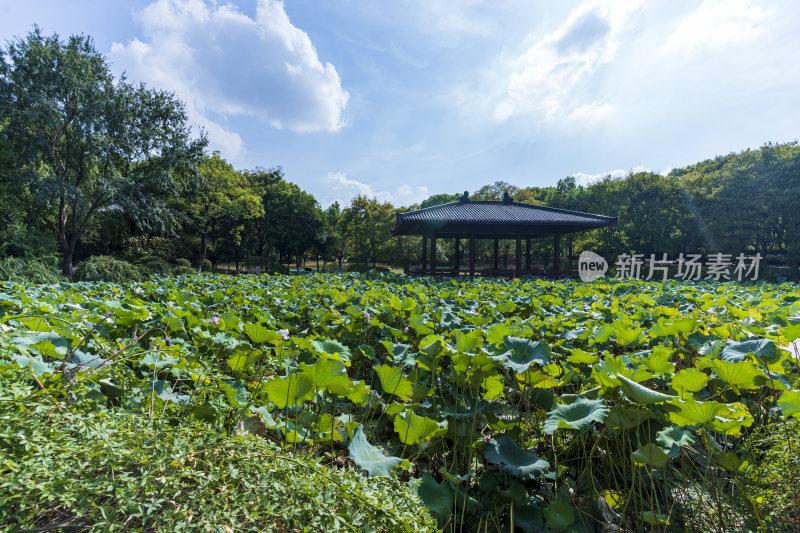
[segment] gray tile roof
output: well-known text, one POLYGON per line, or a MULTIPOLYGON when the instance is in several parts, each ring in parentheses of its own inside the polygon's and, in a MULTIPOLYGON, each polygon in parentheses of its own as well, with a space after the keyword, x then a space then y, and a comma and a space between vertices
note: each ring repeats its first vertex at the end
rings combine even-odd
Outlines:
POLYGON ((509 201, 482 201, 463 200, 398 214, 396 227, 393 233, 397 235, 401 234, 416 233, 421 228, 429 227, 444 230, 449 226, 457 227, 478 226, 485 228, 496 226, 508 226, 518 230, 522 228, 541 229, 546 227, 561 228, 576 231, 616 225, 617 218, 543 206, 509 201))

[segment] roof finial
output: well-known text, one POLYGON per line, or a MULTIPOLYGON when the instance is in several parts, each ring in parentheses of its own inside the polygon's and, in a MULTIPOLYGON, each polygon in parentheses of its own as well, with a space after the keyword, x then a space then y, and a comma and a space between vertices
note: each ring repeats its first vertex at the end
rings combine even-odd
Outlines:
POLYGON ((503 195, 503 203, 511 203, 514 201, 513 200, 509 193, 506 190, 503 195))
POLYGON ((459 198, 459 202, 465 203, 469 201, 469 195, 468 191, 464 191, 463 195, 459 198))

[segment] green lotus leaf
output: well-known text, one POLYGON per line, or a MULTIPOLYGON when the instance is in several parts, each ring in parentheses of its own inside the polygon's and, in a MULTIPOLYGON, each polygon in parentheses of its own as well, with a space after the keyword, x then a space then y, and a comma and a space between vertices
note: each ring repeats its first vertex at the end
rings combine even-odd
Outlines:
POLYGON ((650 443, 640 447, 631 454, 631 458, 634 463, 641 466, 645 465, 660 468, 664 467, 669 460, 669 457, 665 451, 655 444, 650 443))
POLYGON ((506 434, 497 439, 491 439, 486 445, 484 456, 488 462, 499 465, 501 469, 524 480, 532 480, 542 476, 549 468, 549 461, 527 452, 518 446, 510 436, 506 434))
POLYGON ((670 384, 673 389, 680 394, 697 392, 704 388, 709 380, 709 376, 700 370, 693 368, 688 368, 678 372, 673 376, 670 384))
POLYGON ((482 386, 485 390, 484 397, 487 400, 493 400, 504 396, 504 379, 502 375, 496 373, 483 379, 482 386))
POLYGON ((788 326, 783 330, 782 334, 785 339, 789 342, 791 342, 797 339, 800 339, 800 323, 796 324, 792 324, 788 326))
POLYGON ((660 430, 657 434, 656 442, 665 449, 668 450, 667 454, 674 458, 680 456, 680 449, 685 446, 689 446, 695 443, 695 438, 693 432, 687 430, 675 425, 660 430))
POLYGON ((562 531, 568 528, 575 522, 575 515, 573 507, 567 502, 559 499, 551 502, 547 507, 543 509, 543 513, 548 525, 558 531, 562 531))
POLYGON ((788 391, 784 391, 777 403, 778 408, 780 409, 784 417, 789 417, 800 418, 800 391, 790 390, 788 391))
POLYGON ((425 474, 417 488, 417 494, 425 505, 436 517, 440 527, 443 527, 445 523, 452 513, 455 500, 455 491, 447 480, 441 483, 437 483, 430 474, 425 474))
POLYGON ((620 345, 638 345, 643 343, 646 338, 643 334, 642 331, 633 327, 627 327, 627 328, 616 330, 615 335, 615 342, 620 345))
POLYGON ((352 381, 350 391, 346 397, 352 402, 358 405, 362 405, 365 401, 371 388, 367 387, 363 381, 352 381))
POLYGON ((590 427, 593 422, 604 422, 609 415, 609 411, 606 407, 602 399, 591 400, 584 397, 578 397, 575 402, 569 405, 560 404, 547 414, 547 418, 543 426, 545 433, 552 434, 558 429, 573 429, 584 430, 590 427))
POLYGON ((394 423, 395 432, 399 435, 401 441, 406 444, 415 444, 427 441, 435 437, 445 434, 447 430, 447 423, 439 424, 430 418, 419 416, 409 410, 403 414, 395 416, 394 423))
POLYGON ((720 454, 714 454, 713 461, 727 471, 737 472, 744 463, 744 461, 733 453, 727 452, 720 454))
POLYGON ((56 366, 43 360, 41 356, 37 355, 31 356, 25 355, 11 354, 10 359, 20 368, 30 368, 32 373, 41 376, 45 374, 49 374, 55 372, 56 366))
POLYGON ((405 376, 400 368, 386 365, 382 365, 375 369, 378 375, 383 391, 388 394, 392 394, 406 402, 411 399, 413 392, 413 384, 405 376))
POLYGON ((627 396, 637 404, 646 405, 668 401, 675 397, 656 391, 650 389, 622 375, 616 375, 616 378, 621 382, 622 388, 627 396))
POLYGON ((260 344, 267 342, 275 345, 279 344, 282 338, 281 338, 280 334, 273 330, 271 330, 257 323, 248 323, 243 325, 243 329, 253 343, 260 344))
POLYGON ((459 353, 473 353, 477 351, 479 347, 483 344, 484 340, 480 330, 474 330, 466 333, 460 330, 455 332, 455 342, 452 349, 459 353))
POLYGON ((655 375, 667 374, 675 372, 675 365, 670 362, 671 352, 659 344, 653 351, 643 362, 646 369, 655 375))
POLYGON ((726 435, 741 435, 741 428, 751 426, 753 422, 753 417, 749 413, 738 418, 716 417, 705 425, 709 430, 726 435))
POLYGON ((711 365, 717 377, 731 386, 741 389, 758 389, 761 385, 756 383, 756 379, 765 377, 762 371, 757 368, 751 361, 731 362, 724 360, 712 360, 711 365))
POLYGON ((260 350, 247 349, 243 350, 240 348, 248 346, 244 343, 238 350, 227 359, 227 363, 233 372, 239 372, 251 367, 254 364, 263 358, 264 352, 260 350))
POLYGON ((769 339, 752 339, 741 342, 731 342, 723 347, 720 355, 723 360, 730 362, 738 362, 745 361, 747 354, 754 354, 758 359, 771 362, 780 356, 775 343, 769 339))
POLYGON ((577 348, 572 350, 571 355, 567 359, 570 363, 575 364, 593 364, 597 362, 599 358, 596 354, 589 353, 577 348))
POLYGON ((695 318, 687 318, 685 319, 680 319, 668 324, 664 323, 658 323, 651 329, 650 334, 652 337, 675 336, 682 334, 690 333, 698 328, 699 324, 695 318))
POLYGON ((383 453, 383 449, 369 444, 361 426, 356 431, 353 438, 348 446, 349 456, 359 468, 366 471, 371 476, 382 476, 387 477, 391 474, 391 470, 404 461, 399 457, 387 456, 383 453))
MULTIPOLYGON (((156 394, 161 400, 174 403, 188 403, 191 397, 188 395, 180 394, 174 390, 174 386, 168 382, 161 380, 156 380, 153 384, 153 389, 156 394)), ((224 391, 225 385, 222 386, 224 391)), ((244 403, 240 404, 244 406, 244 403)))
POLYGON ((639 513, 639 514, 643 521, 651 525, 657 526, 658 525, 669 525, 668 517, 663 514, 656 513, 653 511, 643 511, 639 513))
POLYGON ((730 412, 728 407, 722 403, 711 401, 697 401, 693 399, 680 400, 675 399, 666 405, 670 421, 679 426, 692 426, 706 424, 713 420, 718 414, 730 412))
POLYGON ((313 340, 310 344, 314 351, 320 354, 325 354, 331 358, 340 360, 349 365, 352 355, 350 349, 339 342, 334 340, 313 340))
POLYGON ((512 370, 517 373, 523 373, 528 370, 533 363, 538 363, 541 367, 550 363, 552 355, 548 344, 543 341, 538 341, 534 342, 529 339, 513 337, 506 337, 503 344, 506 351, 491 358, 497 361, 504 367, 512 370))
POLYGON ((429 335, 420 341, 419 346, 420 352, 430 357, 435 358, 441 353, 444 348, 444 343, 441 337, 437 335, 429 335))
POLYGON ((525 533, 538 533, 544 530, 545 526, 544 520, 544 516, 542 508, 534 503, 517 506, 514 509, 514 525, 519 528, 525 533))
POLYGON ((315 388, 313 383, 306 373, 299 373, 280 378, 274 378, 267 383, 264 388, 268 395, 269 400, 279 409, 283 409, 289 406, 299 405, 313 398, 315 388))
POLYGON ((348 379, 346 369, 344 365, 341 361, 322 358, 310 366, 305 363, 300 363, 299 369, 310 378, 316 389, 325 390, 337 396, 347 396, 352 390, 353 386, 352 382, 348 379))
POLYGON ((413 311, 417 306, 417 301, 410 297, 406 297, 402 302, 397 295, 392 295, 389 301, 390 306, 394 309, 400 311, 413 311))
POLYGON ((626 429, 634 428, 645 421, 657 418, 656 413, 649 409, 641 409, 637 407, 631 407, 618 404, 611 408, 610 414, 605 423, 607 427, 626 429))

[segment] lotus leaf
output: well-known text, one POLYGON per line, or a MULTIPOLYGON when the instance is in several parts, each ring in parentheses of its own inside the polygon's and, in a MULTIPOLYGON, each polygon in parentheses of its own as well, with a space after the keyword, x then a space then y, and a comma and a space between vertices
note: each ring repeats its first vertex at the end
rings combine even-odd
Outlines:
POLYGON ((406 444, 415 444, 427 441, 435 437, 443 435, 447 430, 447 423, 439 424, 430 418, 419 416, 408 410, 405 414, 395 416, 394 423, 395 432, 399 435, 401 441, 406 444))
POLYGON ((640 447, 631 454, 631 458, 635 464, 642 466, 643 465, 661 468, 665 466, 669 460, 669 457, 664 450, 654 444, 650 443, 640 447))
POLYGON ((544 508, 543 513, 548 525, 558 531, 562 531, 570 527, 575 521, 575 515, 573 507, 567 502, 559 499, 551 502, 548 506, 544 508))
POLYGON ((499 465, 505 471, 524 480, 533 480, 544 474, 549 468, 549 461, 527 452, 518 446, 510 436, 506 434, 497 439, 491 439, 486 445, 484 456, 490 463, 499 465))
POLYGON ((403 462, 402 458, 384 455, 383 450, 369 443, 361 426, 356 431, 353 438, 348 446, 349 456, 355 463, 360 468, 366 471, 371 476, 389 476, 392 469, 403 462))
POLYGON ((558 429, 574 429, 583 430, 588 429, 594 422, 604 422, 608 416, 609 412, 604 403, 601 399, 592 400, 582 397, 578 397, 575 402, 569 405, 560 404, 548 413, 543 429, 545 433, 552 434, 558 429))
POLYGON ((502 346, 507 350, 502 353, 492 358, 500 363, 504 367, 512 370, 517 373, 522 373, 528 370, 533 363, 537 363, 541 366, 549 365, 552 355, 549 346, 543 341, 538 341, 534 342, 528 339, 513 337, 506 337, 502 346))

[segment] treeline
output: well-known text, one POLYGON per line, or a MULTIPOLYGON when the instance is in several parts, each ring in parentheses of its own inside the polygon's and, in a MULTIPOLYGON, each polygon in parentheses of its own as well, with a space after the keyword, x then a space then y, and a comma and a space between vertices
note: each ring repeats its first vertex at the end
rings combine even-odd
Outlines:
MULTIPOLYGON (((313 195, 287 180, 280 167, 237 170, 218 153, 208 153, 204 135, 192 136, 184 104, 171 93, 113 78, 106 61, 87 36, 73 36, 64 41, 36 30, 0 49, 0 256, 50 262, 66 275, 74 276, 74 268, 101 256, 137 263, 155 271, 204 270, 220 263, 260 267, 265 272, 308 264, 338 268, 383 264, 402 267, 419 262, 419 237, 390 237, 397 212, 456 200, 460 193, 436 194, 418 205, 399 207, 360 195, 345 206, 336 203, 323 209, 313 195)), ((499 180, 472 193, 472 199, 500 199, 507 191, 515 200, 619 217, 619 227, 569 236, 563 245, 568 256, 589 248, 607 257, 622 253, 662 254, 759 252, 774 262, 797 266, 800 262, 800 235, 796 228, 800 198, 800 147, 791 142, 719 157, 663 175, 637 172, 622 178, 607 177, 584 187, 568 176, 552 187, 518 187, 499 180)), ((533 250, 536 261, 546 266, 552 257, 551 239, 537 239, 533 250)), ((451 243, 441 242, 441 258, 448 261, 451 243)), ((489 243, 482 243, 477 252, 486 259, 490 255, 489 243)), ((505 263, 509 260, 511 242, 500 245, 505 263)))

